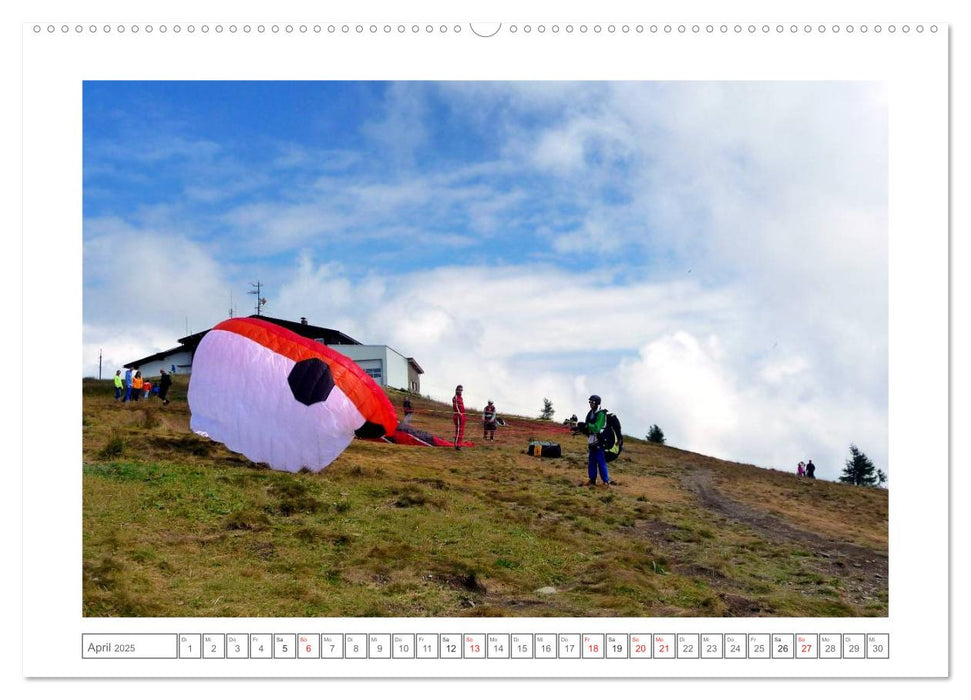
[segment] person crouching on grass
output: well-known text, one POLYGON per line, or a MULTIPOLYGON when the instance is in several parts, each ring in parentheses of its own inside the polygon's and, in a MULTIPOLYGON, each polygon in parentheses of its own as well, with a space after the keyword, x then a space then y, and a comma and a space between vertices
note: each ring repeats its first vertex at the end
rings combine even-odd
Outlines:
POLYGON ((497 422, 496 409, 492 400, 489 400, 483 414, 483 441, 488 440, 494 441, 497 422))

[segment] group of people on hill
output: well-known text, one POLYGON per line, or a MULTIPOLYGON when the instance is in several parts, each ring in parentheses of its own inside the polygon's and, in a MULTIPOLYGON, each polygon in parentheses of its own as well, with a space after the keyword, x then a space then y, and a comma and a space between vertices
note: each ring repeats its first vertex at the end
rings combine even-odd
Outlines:
MULTIPOLYGON (((455 450, 459 450, 464 439, 465 427, 467 418, 464 404, 463 393, 464 389, 462 385, 457 385, 452 400, 452 414, 455 431, 454 437, 455 450)), ((499 419, 493 400, 489 399, 482 414, 483 436, 483 441, 494 441, 499 419)))
MULTIPOLYGON (((463 396, 464 389, 462 385, 457 385, 452 400, 452 416, 454 428, 453 442, 456 450, 460 450, 464 440, 467 417, 463 396)), ((497 428, 501 423, 494 402, 490 399, 482 413, 483 441, 494 441, 497 428)), ((403 402, 403 410, 404 414, 403 423, 410 424, 413 417, 414 411, 410 398, 406 397, 403 402)))
POLYGON ((155 384, 149 379, 143 377, 141 371, 127 368, 123 377, 120 369, 116 371, 114 378, 115 400, 125 402, 138 401, 142 398, 148 399, 156 394, 165 406, 169 403, 168 393, 172 383, 171 376, 165 369, 160 370, 160 378, 155 384))
POLYGON ((815 470, 816 468, 811 459, 806 463, 800 461, 797 466, 797 477, 802 478, 815 479, 815 470))
MULTIPOLYGON (((598 476, 606 487, 611 483, 604 450, 600 440, 600 434, 606 427, 607 411, 601 407, 601 396, 591 395, 588 400, 589 410, 584 421, 580 423, 572 422, 572 426, 582 426, 582 431, 587 435, 588 449, 588 486, 596 486, 598 476)), ((464 438, 466 415, 463 396, 463 385, 458 385, 452 398, 452 414, 455 431, 454 440, 456 450, 460 449, 460 444, 464 438)), ((483 432, 483 440, 494 440, 498 419, 494 403, 490 398, 482 414, 483 432)), ((408 413, 406 408, 406 421, 408 413)))

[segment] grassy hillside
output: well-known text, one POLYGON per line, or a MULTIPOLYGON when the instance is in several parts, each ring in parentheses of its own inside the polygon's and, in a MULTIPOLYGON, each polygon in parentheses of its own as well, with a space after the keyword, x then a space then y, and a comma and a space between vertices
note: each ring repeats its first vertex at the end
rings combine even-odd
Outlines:
MULTIPOLYGON (((495 442, 482 443, 475 419, 468 423, 472 449, 426 448, 356 441, 321 474, 293 474, 271 471, 190 432, 185 378, 177 377, 168 407, 155 400, 126 405, 114 402, 109 381, 84 380, 83 396, 83 615, 99 616, 887 616, 888 492, 827 482, 799 480, 792 474, 732 463, 628 438, 623 456, 610 466, 614 487, 586 488, 586 443, 553 423, 508 417, 495 442), (529 437, 558 441, 563 447, 562 459, 539 459, 524 454, 529 437)), ((448 437, 451 431, 445 406, 418 398, 415 427, 448 437)))

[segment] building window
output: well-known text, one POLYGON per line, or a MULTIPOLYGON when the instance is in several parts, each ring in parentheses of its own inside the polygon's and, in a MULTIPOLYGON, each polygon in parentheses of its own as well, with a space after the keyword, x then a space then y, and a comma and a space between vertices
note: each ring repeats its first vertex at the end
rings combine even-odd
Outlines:
POLYGON ((381 367, 372 367, 368 368, 364 368, 364 370, 374 381, 380 385, 383 384, 382 373, 381 367))

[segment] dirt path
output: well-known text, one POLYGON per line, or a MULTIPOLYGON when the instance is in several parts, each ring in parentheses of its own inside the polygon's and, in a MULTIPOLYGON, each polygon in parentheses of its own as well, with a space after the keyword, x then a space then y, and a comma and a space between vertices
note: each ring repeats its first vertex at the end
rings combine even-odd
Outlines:
POLYGON ((685 472, 682 483, 707 509, 724 517, 730 521, 748 526, 768 542, 805 545, 806 549, 817 554, 806 563, 821 574, 842 580, 847 601, 861 609, 879 602, 888 589, 888 557, 886 553, 829 538, 795 527, 784 520, 731 499, 717 488, 711 470, 699 467, 685 472))

